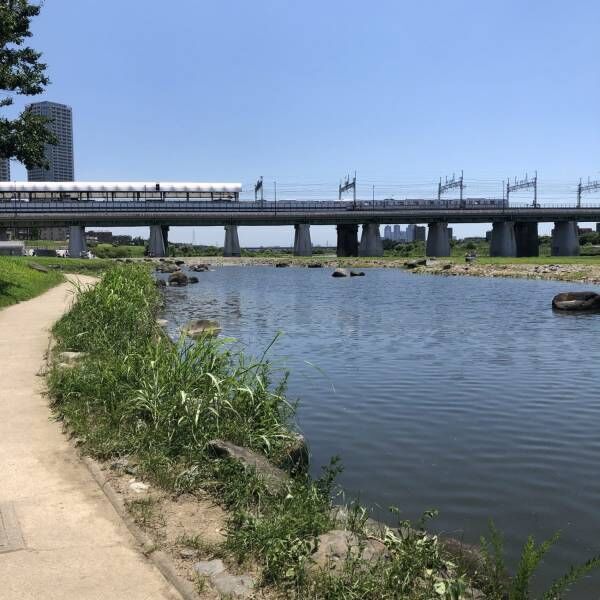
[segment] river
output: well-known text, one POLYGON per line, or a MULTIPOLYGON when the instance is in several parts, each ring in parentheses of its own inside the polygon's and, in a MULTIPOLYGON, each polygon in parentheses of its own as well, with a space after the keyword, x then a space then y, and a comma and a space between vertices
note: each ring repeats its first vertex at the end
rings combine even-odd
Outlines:
MULTIPOLYGON (((247 267, 225 267, 198 275, 200 283, 183 288, 167 288, 166 314, 172 334, 190 318, 208 318, 220 320, 224 335, 234 337, 249 353, 260 354, 279 331, 283 332, 268 354, 277 368, 290 370, 288 397, 299 400, 298 425, 309 441, 315 475, 332 455, 340 455, 345 469, 339 480, 349 496, 357 496, 376 511, 374 517, 388 519, 387 507, 398 506, 404 518, 417 519, 424 509, 436 508, 440 514, 433 528, 476 544, 492 519, 503 533, 511 565, 529 533, 541 541, 560 529, 561 539, 547 556, 539 576, 543 583, 563 573, 570 564, 600 553, 600 529, 596 529, 596 505, 600 497, 600 315, 559 315, 549 308, 553 294, 570 289, 595 289, 561 282, 490 278, 425 276, 394 269, 367 269, 365 277, 332 279, 330 269, 247 267)), ((570 598, 600 598, 599 573, 577 585, 570 598)))

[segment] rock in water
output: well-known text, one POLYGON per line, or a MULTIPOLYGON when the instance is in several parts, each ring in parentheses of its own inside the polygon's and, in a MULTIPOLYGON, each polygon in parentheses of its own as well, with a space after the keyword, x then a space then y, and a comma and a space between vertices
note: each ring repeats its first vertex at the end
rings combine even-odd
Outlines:
POLYGON ((555 296, 552 301, 552 307, 556 310, 568 312, 600 312, 600 294, 588 291, 586 292, 571 292, 561 293, 555 296))
POLYGON ((404 263, 404 267, 408 269, 413 269, 420 266, 426 266, 428 260, 424 259, 416 259, 414 260, 407 261, 404 263))
POLYGON ((178 271, 173 273, 169 276, 168 281, 170 286, 186 286, 188 283, 188 278, 182 271, 178 271))
POLYGON ((203 319, 196 319, 187 323, 183 330, 185 334, 191 337, 199 337, 203 335, 216 335, 222 330, 218 321, 203 319))
POLYGON ((365 276, 365 273, 362 271, 350 271, 350 277, 354 277, 365 276))
POLYGON ((332 277, 347 277, 350 275, 349 274, 348 270, 340 268, 336 268, 332 274, 332 277))
POLYGON ((199 281, 198 277, 194 276, 189 276, 188 279, 188 283, 193 284, 198 283, 199 281))

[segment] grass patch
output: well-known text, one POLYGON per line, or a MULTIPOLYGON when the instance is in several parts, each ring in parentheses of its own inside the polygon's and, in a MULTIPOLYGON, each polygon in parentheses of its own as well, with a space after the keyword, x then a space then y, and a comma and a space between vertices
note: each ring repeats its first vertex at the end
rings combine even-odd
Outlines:
POLYGON ((50 269, 66 273, 89 274, 98 274, 104 272, 112 265, 112 261, 108 260, 94 259, 82 259, 54 257, 39 257, 15 257, 15 259, 26 264, 32 262, 45 266, 50 269))
POLYGON ((26 261, 18 257, 0 257, 0 307, 8 306, 37 296, 63 281, 64 277, 58 272, 51 271, 47 273, 36 271, 30 268, 26 261))
MULTIPOLYGON (((530 599, 530 578, 548 545, 537 546, 529 539, 514 578, 505 576, 500 544, 495 543, 480 571, 473 573, 453 561, 437 538, 424 532, 424 520, 415 527, 401 520, 396 528, 387 528, 377 541, 386 550, 379 559, 365 563, 359 556, 369 541, 366 510, 357 504, 351 508, 346 526, 358 539, 358 553, 349 554, 335 575, 328 571, 313 572, 310 558, 317 545, 318 536, 337 527, 332 516, 332 499, 339 491, 334 483, 340 468, 335 459, 316 480, 304 472, 296 472, 282 487, 275 490, 256 473, 231 460, 213 458, 207 443, 216 436, 262 453, 276 464, 284 465, 288 447, 296 441, 292 430, 295 407, 285 399, 285 380, 273 382, 271 366, 264 357, 257 360, 232 351, 223 341, 209 337, 172 343, 156 323, 161 297, 148 270, 142 265, 112 267, 94 289, 79 289, 75 306, 54 327, 58 350, 77 350, 87 355, 71 369, 50 368, 48 384, 57 416, 66 420, 86 452, 101 459, 132 454, 139 462, 141 475, 170 492, 205 490, 230 512, 225 544, 211 548, 195 537, 180 540, 202 554, 227 556, 230 561, 258 563, 262 570, 262 584, 276 586, 285 598, 346 599, 467 600, 475 583, 489 598, 530 599)), ((134 500, 129 507, 140 524, 155 523, 155 506, 150 500, 134 500)), ((571 571, 549 591, 560 593, 581 575, 598 566, 600 559, 592 559, 589 563, 571 571)), ((548 600, 563 596, 545 595, 548 600)))

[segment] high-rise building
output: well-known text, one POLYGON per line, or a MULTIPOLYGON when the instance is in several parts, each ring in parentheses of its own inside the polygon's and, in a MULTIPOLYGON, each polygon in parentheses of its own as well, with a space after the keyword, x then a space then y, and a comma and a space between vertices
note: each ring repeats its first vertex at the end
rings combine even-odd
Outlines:
POLYGON ((44 150, 45 158, 48 164, 48 168, 42 167, 36 167, 28 170, 28 181, 74 181, 74 173, 73 143, 72 122, 72 109, 68 105, 45 101, 31 104, 26 108, 34 114, 43 116, 50 119, 47 125, 48 129, 57 137, 57 145, 46 144, 44 150))
MULTIPOLYGON (((74 181, 74 163, 72 121, 72 108, 66 105, 53 102, 44 101, 30 104, 27 109, 35 114, 50 118, 47 126, 57 139, 57 145, 46 144, 44 150, 45 159, 48 167, 35 167, 27 171, 29 181, 74 181)), ((67 236, 66 228, 40 228, 40 239, 49 240, 65 240, 67 236)))
POLYGON ((390 225, 386 225, 384 228, 384 239, 387 240, 392 240, 392 229, 390 225))
POLYGON ((4 158, 0 158, 0 181, 10 181, 10 164, 9 160, 4 158))

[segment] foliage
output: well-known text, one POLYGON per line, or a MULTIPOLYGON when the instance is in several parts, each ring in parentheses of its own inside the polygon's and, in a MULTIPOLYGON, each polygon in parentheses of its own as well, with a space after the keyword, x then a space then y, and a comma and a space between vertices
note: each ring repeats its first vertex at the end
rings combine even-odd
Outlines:
POLYGON ((90 248, 91 248, 94 255, 101 259, 112 258, 120 258, 143 257, 145 248, 139 245, 120 245, 114 244, 100 243, 90 248))
POLYGON ((26 262, 17 257, 0 257, 0 307, 6 306, 32 298, 46 291, 52 287, 63 281, 63 277, 60 273, 53 271, 46 273, 40 272, 29 268, 26 262))
MULTIPOLYGON (((534 538, 530 536, 524 545, 521 554, 514 576, 510 577, 505 562, 502 536, 491 522, 490 527, 490 540, 482 537, 481 544, 485 561, 486 573, 483 588, 489 600, 528 600, 533 597, 532 586, 533 577, 543 558, 560 537, 558 533, 540 544, 536 544, 534 538)), ((553 582, 544 594, 537 596, 540 600, 560 600, 571 585, 593 570, 600 568, 600 554, 579 566, 571 567, 567 573, 553 582)))
MULTIPOLYGON (((41 54, 25 44, 25 39, 31 36, 30 23, 31 19, 39 14, 41 6, 33 5, 27 0, 0 0, 0 90, 21 95, 36 95, 41 93, 49 82, 45 74, 46 64, 40 62, 41 54)), ((20 116, 14 119, 0 118, 0 157, 9 158, 15 157, 29 168, 45 165, 44 148, 45 143, 56 143, 56 139, 46 128, 48 119, 25 110, 20 116)), ((12 105, 14 99, 7 94, 0 102, 0 108, 12 105)))

